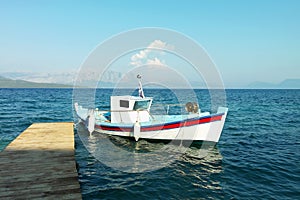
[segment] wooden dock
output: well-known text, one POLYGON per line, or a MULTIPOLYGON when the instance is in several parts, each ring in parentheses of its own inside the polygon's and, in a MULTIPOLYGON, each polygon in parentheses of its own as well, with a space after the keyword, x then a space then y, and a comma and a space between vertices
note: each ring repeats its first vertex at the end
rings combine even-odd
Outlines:
POLYGON ((0 199, 82 199, 74 155, 74 138, 73 123, 38 123, 32 125, 22 133, 3 150, 0 154, 0 199))

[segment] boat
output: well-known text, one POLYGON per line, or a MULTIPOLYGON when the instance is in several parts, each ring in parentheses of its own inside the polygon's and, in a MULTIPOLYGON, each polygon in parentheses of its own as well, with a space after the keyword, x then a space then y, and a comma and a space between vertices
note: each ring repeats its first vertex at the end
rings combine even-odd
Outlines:
POLYGON ((138 74, 139 84, 139 96, 133 96, 129 95, 125 96, 110 96, 110 110, 102 111, 97 108, 95 109, 84 108, 77 103, 74 104, 76 114, 80 121, 84 123, 85 126, 91 134, 97 133, 96 132, 113 136, 117 136, 133 138, 137 141, 141 139, 152 140, 162 140, 167 141, 171 140, 208 141, 218 143, 224 125, 228 110, 226 107, 219 107, 216 113, 202 112, 197 103, 189 102, 185 104, 186 114, 182 115, 170 115, 167 113, 163 115, 157 115, 151 114, 151 106, 153 101, 153 97, 145 97, 141 81, 141 76, 138 74))

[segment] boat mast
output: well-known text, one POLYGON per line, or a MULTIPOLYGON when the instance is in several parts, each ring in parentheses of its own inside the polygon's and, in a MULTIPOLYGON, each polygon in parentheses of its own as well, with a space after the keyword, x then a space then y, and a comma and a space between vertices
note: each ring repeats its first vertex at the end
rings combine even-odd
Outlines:
POLYGON ((140 97, 145 98, 142 85, 141 80, 142 77, 140 77, 142 76, 138 74, 137 77, 139 81, 139 95, 140 97))

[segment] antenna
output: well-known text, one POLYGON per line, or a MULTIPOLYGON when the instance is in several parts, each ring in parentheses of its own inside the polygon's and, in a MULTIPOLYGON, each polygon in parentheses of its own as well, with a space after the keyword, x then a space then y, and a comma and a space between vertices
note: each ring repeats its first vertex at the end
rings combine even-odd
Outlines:
POLYGON ((139 96, 143 98, 145 98, 142 85, 141 80, 142 76, 141 78, 141 74, 140 76, 138 73, 137 78, 139 81, 139 96))

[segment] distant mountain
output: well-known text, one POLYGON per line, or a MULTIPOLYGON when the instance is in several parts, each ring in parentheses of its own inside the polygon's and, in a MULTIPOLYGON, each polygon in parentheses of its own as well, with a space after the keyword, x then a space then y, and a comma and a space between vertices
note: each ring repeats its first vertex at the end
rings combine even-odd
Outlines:
POLYGON ((247 87, 247 88, 256 89, 266 89, 275 88, 276 86, 276 84, 269 83, 265 82, 252 82, 254 83, 250 83, 247 87))
POLYGON ((287 79, 277 84, 275 84, 264 82, 255 82, 248 85, 247 88, 256 89, 300 89, 300 79, 287 79))
POLYGON ((7 78, 0 76, 0 88, 71 88, 74 86, 70 85, 61 84, 49 83, 40 83, 32 82, 21 80, 15 80, 7 78))
POLYGON ((111 84, 106 84, 109 83, 113 83, 118 82, 122 74, 118 72, 112 71, 108 71, 104 73, 101 77, 101 80, 99 80, 99 76, 98 72, 92 69, 88 70, 86 70, 80 73, 80 77, 77 70, 71 70, 67 72, 53 73, 49 73, 43 72, 45 73, 35 72, 6 72, 0 73, 0 76, 11 79, 16 80, 22 80, 37 83, 51 83, 60 84, 73 85, 76 81, 76 84, 80 84, 82 86, 93 87, 95 84, 95 82, 101 82, 105 83, 100 85, 108 86, 106 85, 111 86, 111 84))
POLYGON ((300 89, 300 79, 287 79, 283 81, 279 84, 278 85, 279 88, 287 88, 296 89, 300 89))
POLYGON ((6 72, 4 73, 0 73, 0 76, 11 79, 16 80, 22 80, 37 83, 56 83, 60 84, 73 85, 74 80, 76 76, 76 72, 71 72, 65 73, 67 72, 59 73, 53 73, 55 74, 47 73, 25 72, 6 72))

